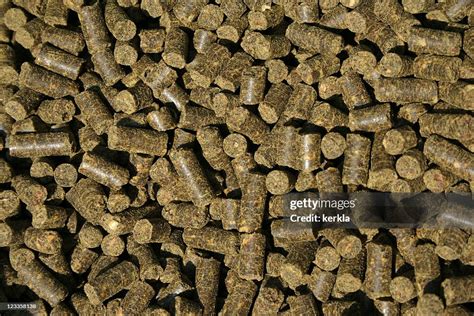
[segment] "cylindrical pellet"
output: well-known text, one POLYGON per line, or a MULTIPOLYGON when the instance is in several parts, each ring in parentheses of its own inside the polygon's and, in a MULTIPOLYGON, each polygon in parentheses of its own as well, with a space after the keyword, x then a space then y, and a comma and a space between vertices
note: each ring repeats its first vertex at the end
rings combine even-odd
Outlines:
POLYGON ((264 67, 252 67, 242 72, 241 84, 240 93, 240 99, 243 104, 250 105, 255 105, 264 100, 264 95, 266 75, 266 71, 264 67))
POLYGON ((68 29, 58 28, 48 26, 44 28, 41 34, 41 38, 43 42, 51 44, 69 53, 77 56, 84 49, 85 43, 82 33, 79 33, 68 29))
POLYGON ((67 298, 68 292, 65 286, 58 281, 41 263, 34 258, 34 254, 25 248, 14 251, 10 258, 18 263, 15 269, 16 269, 22 282, 41 298, 46 300, 51 306, 55 306, 67 298))
POLYGON ((417 102, 433 104, 438 101, 438 89, 436 83, 432 81, 424 79, 404 78, 399 79, 381 79, 376 81, 374 87, 376 99, 380 102, 394 102, 402 104, 405 103, 412 103, 417 102))
POLYGON ((191 247, 205 250, 222 254, 237 255, 240 243, 239 237, 237 233, 232 231, 225 231, 225 230, 209 226, 200 229, 188 228, 185 229, 183 235, 183 240, 188 247, 191 247))
POLYGON ((383 139, 383 145, 387 153, 391 155, 399 155, 404 153, 408 150, 416 146, 418 142, 418 139, 416 134, 410 126, 406 125, 401 127, 387 131, 383 139))
POLYGON ((47 44, 41 46, 41 47, 35 56, 35 62, 36 64, 56 73, 70 79, 75 80, 77 79, 82 69, 82 65, 84 64, 85 60, 63 51, 47 44))
POLYGON ((123 261, 100 274, 94 279, 84 285, 84 290, 90 301, 95 305, 97 305, 116 294, 122 290, 131 286, 138 278, 138 270, 135 265, 128 261, 123 261))
POLYGON ((60 252, 62 247, 63 240, 59 233, 55 231, 49 230, 38 229, 31 227, 25 231, 24 241, 27 247, 36 251, 47 254, 56 254, 60 252))
POLYGON ((167 240, 171 232, 171 227, 167 222, 162 219, 157 218, 155 219, 144 219, 137 221, 134 228, 133 233, 134 238, 137 242, 142 244, 153 243, 161 243, 167 240))
POLYGON ((165 42, 164 50, 162 55, 165 62, 171 67, 181 69, 185 67, 187 57, 189 41, 187 34, 182 30, 178 28, 172 28, 167 31, 165 42))
POLYGON ((434 163, 438 164, 441 167, 457 176, 468 181, 474 181, 474 155, 458 146, 451 143, 439 136, 431 134, 425 142, 423 152, 427 159, 434 163))
POLYGON ((254 233, 250 234, 246 234, 241 237, 241 242, 239 254, 238 272, 240 277, 247 280, 256 280, 258 281, 263 279, 265 262, 265 254, 266 240, 265 236, 259 233, 254 233))
POLYGON ((21 65, 20 82, 26 87, 53 98, 59 98, 67 96, 74 96, 79 93, 79 86, 76 82, 57 74, 32 64, 26 62, 21 65))
POLYGON ((113 126, 108 131, 108 145, 110 149, 122 151, 127 151, 131 153, 140 153, 159 156, 164 156, 167 151, 167 144, 168 138, 166 134, 152 130, 137 128, 113 126))
POLYGON ((102 10, 99 5, 99 3, 95 3, 94 5, 89 6, 85 6, 81 8, 78 14, 80 23, 83 34, 89 53, 94 54, 110 47, 111 46, 110 39, 105 22, 104 17, 102 10))
POLYGON ((92 180, 88 179, 81 179, 67 192, 66 197, 67 200, 79 213, 83 217, 93 224, 98 224, 101 217, 105 212, 106 202, 106 198, 102 188, 99 184, 92 180))
POLYGON ((370 159, 371 141, 365 137, 355 134, 347 134, 347 146, 345 151, 344 168, 343 166, 342 180, 343 184, 366 185, 368 178, 368 171, 370 159))
POLYGON ((395 165, 398 174, 402 177, 409 180, 413 180, 423 175, 423 174, 427 168, 426 158, 424 156, 422 152, 416 149, 411 149, 405 153, 400 157, 398 159, 395 165))
POLYGON ((127 41, 131 39, 135 36, 136 32, 136 26, 134 22, 128 18, 127 14, 123 10, 117 3, 116 0, 107 0, 105 5, 104 16, 106 25, 108 29, 117 40, 122 41, 127 41))
POLYGON ((350 111, 349 116, 349 128, 353 131, 380 132, 379 131, 388 129, 392 127, 392 117, 390 104, 380 104, 374 106, 362 109, 354 110, 350 111))

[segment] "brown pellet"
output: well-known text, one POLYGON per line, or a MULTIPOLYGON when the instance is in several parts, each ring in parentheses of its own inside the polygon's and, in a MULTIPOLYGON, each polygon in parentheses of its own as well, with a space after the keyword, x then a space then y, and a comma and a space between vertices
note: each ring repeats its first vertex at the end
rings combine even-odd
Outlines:
POLYGON ((102 51, 110 47, 111 45, 110 39, 104 19, 103 12, 98 3, 90 6, 83 6, 78 13, 79 18, 85 42, 86 42, 88 50, 92 54, 102 51))
POLYGON ((40 229, 56 229, 65 227, 69 216, 70 211, 64 208, 58 206, 46 205, 34 208, 32 220, 32 227, 40 229))
POLYGON ((54 306, 65 300, 68 294, 67 288, 55 278, 53 274, 48 270, 38 261, 34 258, 34 254, 30 251, 24 248, 16 249, 13 254, 10 254, 12 260, 18 263, 14 268, 18 271, 18 275, 22 282, 35 292, 40 298, 44 299, 52 306, 54 306))
POLYGON ((26 246, 31 249, 42 253, 49 254, 56 254, 60 252, 62 247, 63 240, 59 233, 55 231, 49 230, 38 229, 31 227, 25 231, 24 240, 26 246))
POLYGON ((27 23, 28 18, 25 12, 20 8, 10 8, 4 12, 3 20, 7 28, 13 31, 16 31, 27 23))
POLYGON ((416 280, 415 284, 417 293, 423 293, 427 284, 437 278, 440 274, 440 269, 439 260, 435 252, 435 248, 432 244, 417 245, 414 254, 413 260, 415 271, 415 276, 416 280))
POLYGON ((328 131, 332 130, 335 126, 347 126, 348 122, 348 116, 344 113, 338 109, 325 102, 318 104, 314 104, 314 106, 311 110, 309 117, 309 121, 313 124, 324 127, 328 131))
POLYGON ((170 154, 171 160, 180 178, 187 183, 188 192, 190 193, 194 203, 198 206, 204 206, 210 204, 213 197, 214 197, 214 193, 210 183, 205 174, 195 155, 191 150, 184 148, 174 150, 170 154))
POLYGON ((85 45, 83 34, 70 30, 61 28, 57 28, 49 26, 47 26, 42 30, 41 37, 42 41, 53 45, 69 53, 77 56, 84 49, 85 45))
POLYGON ((341 258, 334 247, 330 243, 326 241, 326 242, 321 243, 316 252, 314 264, 322 270, 327 271, 332 271, 336 269, 339 265, 341 258))
POLYGON ((5 104, 5 112, 13 118, 18 121, 24 119, 33 114, 40 104, 43 98, 42 94, 28 88, 22 88, 17 91, 5 104))
POLYGON ((215 83, 220 87, 227 90, 234 92, 240 87, 240 79, 242 71, 246 68, 251 66, 253 59, 248 55, 242 52, 240 52, 233 55, 231 59, 224 65, 222 70, 215 79, 215 83))
POLYGON ((335 54, 339 53, 342 49, 342 37, 318 27, 295 23, 291 23, 287 28, 286 33, 287 38, 295 45, 312 53, 316 53, 335 54))
POLYGON ((279 170, 272 170, 266 177, 266 186, 268 191, 273 194, 278 195, 284 194, 290 192, 294 187, 295 181, 295 177, 290 172, 279 170))
POLYGON ((392 248, 388 245, 379 244, 374 242, 371 242, 366 245, 367 251, 367 268, 364 283, 364 288, 368 296, 373 299, 377 299, 390 296, 390 286, 392 267, 392 248))
POLYGON ((66 123, 71 121, 76 111, 76 107, 72 101, 67 99, 57 99, 55 100, 46 100, 42 101, 38 108, 36 113, 40 117, 42 121, 48 124, 61 124, 66 123))
MULTIPOLYGON (((385 77, 392 78, 397 78, 411 76, 414 72, 413 59, 407 56, 399 55, 395 53, 386 53, 382 58, 377 65, 377 71, 385 77)), ((430 79, 429 77, 425 79, 430 79)))
POLYGON ((451 173, 443 169, 439 168, 433 168, 426 171, 423 175, 423 181, 429 191, 436 193, 441 193, 449 189, 454 184, 460 180, 451 173))
POLYGON ((137 128, 113 126, 108 131, 108 146, 112 149, 122 151, 127 151, 131 153, 140 153, 159 156, 163 156, 167 151, 167 135, 163 133, 152 130, 137 128), (136 141, 139 140, 139 143, 136 141))
POLYGON ((101 217, 105 212, 106 198, 102 187, 94 181, 89 179, 81 179, 67 192, 66 197, 67 200, 79 213, 83 217, 93 224, 98 224, 101 217))
POLYGON ((161 243, 167 240, 171 232, 171 228, 169 224, 162 219, 144 219, 137 221, 134 227, 133 234, 134 238, 137 242, 142 244, 153 243, 161 243))
POLYGON ((351 293, 355 292, 361 288, 364 276, 364 269, 366 261, 366 256, 365 251, 360 251, 356 257, 348 259, 347 257, 342 259, 338 270, 335 284, 335 288, 343 293, 351 293))
POLYGON ((422 152, 416 149, 411 149, 397 159, 395 166, 398 174, 402 177, 409 180, 413 180, 423 175, 424 172, 427 168, 426 158, 424 156, 422 152))
POLYGON ((120 236, 110 234, 105 236, 104 237, 101 242, 101 249, 104 255, 116 257, 120 256, 124 251, 125 249, 125 244, 123 240, 120 236))
POLYGON ((9 190, 3 190, 1 191, 0 192, 0 219, 3 220, 16 215, 19 212, 20 208, 20 200, 17 194, 15 191, 9 190))
POLYGON ((474 110, 474 102, 472 96, 473 91, 472 87, 473 85, 463 81, 459 81, 455 83, 439 83, 439 98, 454 106, 454 107, 466 110, 474 110))
POLYGON ((112 267, 100 274, 94 279, 84 285, 84 291, 92 304, 97 305, 116 294, 125 288, 130 287, 138 278, 138 270, 135 265, 128 261, 123 261, 112 267))
POLYGON ((473 168, 474 159, 471 153, 458 146, 453 144, 441 137, 436 135, 430 135, 426 141, 424 147, 423 152, 427 159, 434 163, 438 164, 441 167, 459 177, 468 181, 472 181, 474 178, 474 166, 473 168))
POLYGON ((265 236, 259 233, 248 234, 242 235, 240 249, 239 253, 238 272, 239 276, 243 279, 250 280, 256 280, 258 281, 263 279, 264 270, 265 262, 265 254, 266 240, 265 236))
POLYGON ((20 245, 24 243, 24 238, 25 232, 27 228, 25 222, 19 221, 8 221, 0 223, 0 238, 1 236, 0 243, 1 247, 14 247, 20 245))
POLYGON ((256 144, 261 144, 265 139, 269 132, 269 128, 265 122, 258 116, 252 112, 243 107, 236 107, 229 113, 226 118, 226 122, 230 128, 234 131, 247 136, 250 140, 256 144))
POLYGON ((245 175, 241 182, 242 196, 240 214, 238 225, 239 232, 254 232, 261 228, 264 216, 265 208, 265 203, 267 195, 265 183, 266 179, 264 175, 253 172, 245 175))
POLYGON ((401 127, 387 131, 383 139, 383 145, 387 153, 391 155, 399 155, 404 153, 417 145, 418 141, 417 135, 411 127, 407 125, 401 127))
POLYGON ((109 48, 105 48, 105 49, 97 52, 92 55, 91 60, 94 65, 94 69, 101 77, 103 79, 106 86, 112 86, 124 77, 125 73, 122 67, 116 63, 112 50, 109 48))
POLYGON ((125 296, 121 303, 121 306, 125 314, 134 315, 138 315, 143 312, 148 306, 151 301, 155 295, 155 291, 152 286, 145 282, 141 281, 137 281, 131 284, 130 289, 125 296))
POLYGON ((66 163, 64 163, 57 166, 54 171, 54 175, 55 181, 59 186, 64 187, 71 187, 76 183, 78 176, 78 174, 76 168, 72 164, 66 163))
POLYGON ((449 56, 456 56, 459 54, 461 46, 461 35, 458 33, 448 31, 438 30, 427 28, 417 27, 412 29, 407 39, 408 48, 415 53, 424 54, 431 54, 449 56))
POLYGON ((184 243, 190 247, 201 249, 222 254, 237 255, 240 243, 240 242, 238 233, 209 226, 200 229, 186 228, 183 233, 183 237, 184 243))
POLYGON ((101 135, 106 132, 108 128, 112 125, 113 121, 112 113, 104 103, 97 92, 90 90, 88 90, 81 93, 75 97, 75 102, 81 111, 84 115, 86 121, 94 131, 97 135, 101 135))
POLYGON ((82 227, 79 232, 78 235, 81 245, 87 248, 96 248, 100 246, 102 242, 103 236, 102 232, 98 227, 94 226, 88 222, 86 222, 82 227))
POLYGON ((343 188, 341 174, 337 168, 331 167, 321 171, 316 174, 316 181, 318 189, 321 192, 335 193, 336 192, 343 192, 343 188))
POLYGON ((15 33, 15 40, 26 49, 32 49, 37 45, 41 43, 41 38, 42 30, 46 28, 47 26, 42 20, 38 18, 34 18, 18 29, 15 33))
POLYGON ((346 147, 346 141, 344 137, 340 133, 334 132, 330 132, 323 136, 321 143, 321 151, 325 158, 330 159, 335 159, 339 158, 343 154, 346 147))
POLYGON ((375 82, 374 88, 376 99, 380 102, 394 102, 402 104, 405 103, 410 103, 419 102, 433 104, 438 101, 438 91, 436 83, 432 81, 424 79, 404 78, 398 79, 381 79, 375 82))
POLYGON ((55 98, 59 98, 67 96, 76 96, 79 92, 79 87, 77 83, 67 78, 32 64, 26 62, 21 65, 20 81, 23 85, 42 94, 55 98))
POLYGON ((416 290, 412 278, 405 276, 397 276, 390 281, 390 293, 392 298, 396 301, 400 303, 405 303, 409 301, 417 296, 416 290))
POLYGON ((371 141, 365 137, 355 134, 348 134, 346 138, 347 146, 345 151, 344 168, 343 166, 342 180, 343 184, 366 185, 368 178, 368 172, 370 159, 371 141))
POLYGON ((442 282, 442 286, 444 291, 444 296, 446 301, 446 305, 453 305, 467 303, 472 301, 472 297, 473 293, 472 289, 474 285, 473 276, 462 276, 460 277, 448 278, 442 282))
POLYGON ((231 158, 235 158, 244 154, 247 152, 248 144, 247 140, 246 139, 243 135, 236 133, 232 133, 223 139, 223 149, 226 154, 231 158))
POLYGON ((46 6, 44 14, 44 20, 47 24, 52 25, 57 25, 66 26, 68 17, 68 9, 61 0, 46 0, 46 6))
MULTIPOLYGON (((138 58, 138 52, 135 43, 131 42, 121 42, 117 41, 114 47, 114 52, 113 50, 114 57, 117 63, 121 65, 127 66, 131 66, 137 62, 138 58)), ((123 80, 125 77, 121 79, 123 80)))
POLYGON ((389 104, 381 104, 366 108, 350 111, 349 116, 349 120, 348 127, 353 131, 358 131, 377 132, 388 129, 392 127, 392 119, 391 108, 389 104))
POLYGON ((123 10, 117 3, 116 0, 107 0, 106 3, 104 13, 105 22, 108 29, 116 39, 122 41, 126 41, 131 39, 135 36, 136 32, 136 26, 134 22, 128 18, 127 14, 123 10))
POLYGON ((462 61, 460 58, 454 57, 426 55, 416 57, 413 64, 414 76, 418 78, 426 79, 447 82, 456 82, 459 78, 459 73, 462 61))

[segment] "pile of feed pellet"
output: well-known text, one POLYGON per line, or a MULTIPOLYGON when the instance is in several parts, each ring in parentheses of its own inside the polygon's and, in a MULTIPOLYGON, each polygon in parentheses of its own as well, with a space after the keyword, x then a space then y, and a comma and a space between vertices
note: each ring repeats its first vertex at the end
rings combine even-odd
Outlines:
POLYGON ((24 303, 36 304, 36 315, 396 315, 472 315, 474 298, 474 227, 426 228, 331 228, 302 230, 282 218, 286 195, 297 192, 391 192, 416 194, 420 192, 472 194, 474 179, 474 1, 470 0, 21 0, 0 0, 0 303, 9 302, 0 314, 24 308, 24 303))

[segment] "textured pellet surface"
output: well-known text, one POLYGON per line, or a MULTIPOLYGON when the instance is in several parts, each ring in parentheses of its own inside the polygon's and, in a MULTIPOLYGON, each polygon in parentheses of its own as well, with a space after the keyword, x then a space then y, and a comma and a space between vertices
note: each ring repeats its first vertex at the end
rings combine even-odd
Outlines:
MULTIPOLYGON (((462 206, 435 219, 421 207, 405 204, 401 219, 396 208, 375 197, 390 198, 390 203, 404 204, 404 193, 429 203, 456 195, 471 208, 474 177, 474 3, 469 0, 0 0, 0 304, 35 302, 34 315, 243 315, 472 315, 474 311, 474 250, 473 219, 462 216, 462 206), (304 215, 296 222, 287 215, 289 202, 310 193, 337 203, 350 196, 352 226, 339 226, 339 207, 317 207, 312 211, 331 212, 330 222, 308 224, 304 215), (427 221, 431 226, 400 228, 412 220, 427 221), (372 197, 376 214, 369 210, 372 197)), ((308 209, 297 206, 297 217, 308 209)))

